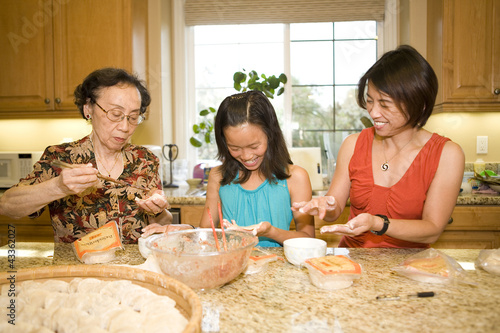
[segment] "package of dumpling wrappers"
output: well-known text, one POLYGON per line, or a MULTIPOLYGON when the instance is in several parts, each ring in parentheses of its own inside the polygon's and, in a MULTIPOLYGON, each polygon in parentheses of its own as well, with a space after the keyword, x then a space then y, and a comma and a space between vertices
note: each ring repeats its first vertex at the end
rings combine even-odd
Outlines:
POLYGON ((481 268, 490 273, 496 275, 500 275, 500 249, 492 249, 490 250, 481 250, 475 263, 476 266, 481 268))
POLYGON ((115 221, 111 221, 101 227, 73 242, 73 249, 78 259, 82 262, 86 264, 106 263, 115 259, 115 251, 118 249, 123 249, 120 234, 117 225, 115 221))
POLYGON ((258 248, 253 248, 248 261, 248 265, 244 273, 247 274, 252 274, 260 272, 266 269, 268 263, 272 262, 277 260, 277 255, 269 253, 258 248))
POLYGON ((465 270, 462 267, 456 260, 442 252, 433 248, 430 248, 419 252, 409 257, 400 264, 392 269, 404 276, 416 281, 430 283, 442 283, 459 282, 471 284, 475 284, 468 281, 465 270))

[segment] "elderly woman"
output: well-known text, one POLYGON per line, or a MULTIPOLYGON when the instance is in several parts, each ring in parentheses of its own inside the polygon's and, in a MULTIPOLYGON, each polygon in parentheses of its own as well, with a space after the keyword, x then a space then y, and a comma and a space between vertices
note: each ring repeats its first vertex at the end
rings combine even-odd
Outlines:
POLYGON ((121 231, 123 243, 135 243, 143 228, 150 223, 166 224, 171 222, 173 216, 166 210, 169 205, 162 191, 162 184, 159 175, 159 159, 146 148, 130 144, 130 139, 137 127, 144 119, 144 114, 150 102, 150 96, 144 85, 134 76, 121 69, 104 68, 92 72, 75 91, 75 102, 83 118, 91 123, 92 131, 89 135, 77 141, 47 147, 40 160, 35 164, 32 172, 9 190, 0 198, 0 214, 15 218, 26 216, 34 217, 39 216, 48 204, 56 242, 72 242, 110 221, 115 221, 121 231))

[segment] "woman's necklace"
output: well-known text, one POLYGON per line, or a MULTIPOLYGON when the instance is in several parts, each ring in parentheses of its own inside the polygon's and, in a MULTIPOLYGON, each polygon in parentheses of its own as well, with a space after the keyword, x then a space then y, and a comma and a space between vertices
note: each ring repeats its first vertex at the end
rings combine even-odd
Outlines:
POLYGON ((400 149, 398 151, 394 156, 389 159, 387 159, 385 152, 385 146, 384 144, 385 140, 382 140, 382 144, 384 156, 385 161, 381 166, 382 171, 386 171, 389 170, 389 162, 395 157, 411 142, 412 142, 415 136, 416 132, 415 132, 410 140, 400 149))
POLYGON ((99 157, 96 150, 91 137, 89 136, 94 152, 94 154, 96 158, 96 164, 99 163, 100 163, 108 175, 108 177, 111 177, 111 174, 114 169, 116 166, 120 156, 121 158, 122 156, 122 163, 123 161, 123 151, 121 151, 119 155, 118 153, 115 157, 115 161, 111 169, 112 170, 108 170, 102 161, 99 157))
POLYGON ((108 177, 111 177, 111 174, 114 169, 116 166, 120 156, 122 156, 121 154, 117 155, 116 155, 114 164, 113 165, 111 169, 112 170, 108 170, 104 164, 98 157, 97 152, 95 152, 96 160, 96 162, 100 162, 101 165, 105 170, 108 174, 108 177))

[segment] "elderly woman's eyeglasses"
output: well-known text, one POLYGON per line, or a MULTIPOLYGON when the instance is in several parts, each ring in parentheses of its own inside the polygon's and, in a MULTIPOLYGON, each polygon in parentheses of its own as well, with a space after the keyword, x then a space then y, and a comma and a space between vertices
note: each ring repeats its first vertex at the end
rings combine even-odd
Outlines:
POLYGON ((127 121, 132 125, 137 125, 143 122, 145 118, 144 117, 144 116, 137 112, 133 112, 127 116, 122 111, 116 110, 109 110, 107 111, 102 107, 95 101, 94 102, 102 111, 106 113, 107 118, 113 122, 120 122, 125 118, 127 118, 127 121))

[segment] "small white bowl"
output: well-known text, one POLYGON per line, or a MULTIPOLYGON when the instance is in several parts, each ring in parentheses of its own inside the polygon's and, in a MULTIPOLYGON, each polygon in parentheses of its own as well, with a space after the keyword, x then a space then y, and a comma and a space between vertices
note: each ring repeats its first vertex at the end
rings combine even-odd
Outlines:
POLYGON ((153 236, 157 235, 158 234, 154 234, 147 237, 139 237, 138 240, 138 244, 139 250, 143 258, 147 259, 150 254, 151 254, 151 250, 146 246, 147 241, 153 236))
POLYGON ((200 184, 202 180, 201 178, 194 178, 190 179, 187 179, 186 181, 190 187, 195 187, 199 185, 200 185, 200 184))
POLYGON ((294 238, 285 240, 283 244, 285 256, 288 261, 294 265, 299 266, 304 265, 304 261, 310 258, 321 257, 326 255, 327 243, 323 240, 315 238, 294 238))

